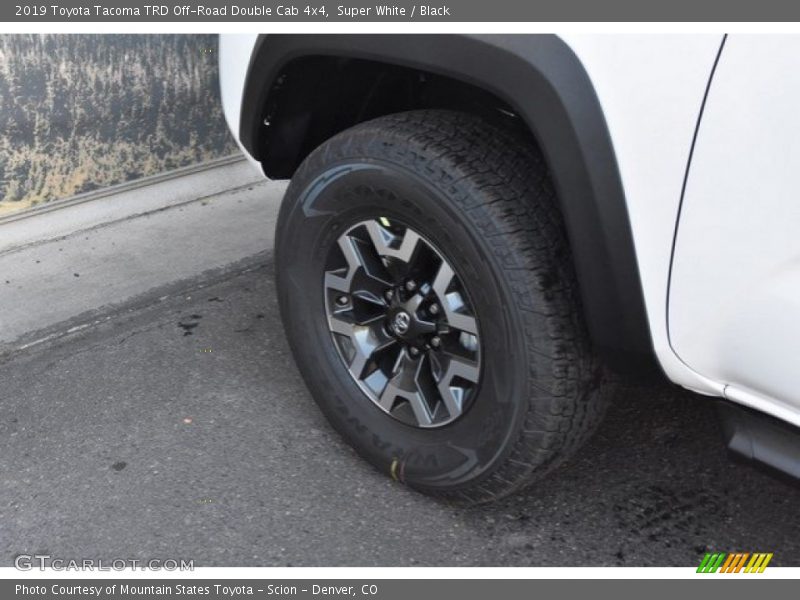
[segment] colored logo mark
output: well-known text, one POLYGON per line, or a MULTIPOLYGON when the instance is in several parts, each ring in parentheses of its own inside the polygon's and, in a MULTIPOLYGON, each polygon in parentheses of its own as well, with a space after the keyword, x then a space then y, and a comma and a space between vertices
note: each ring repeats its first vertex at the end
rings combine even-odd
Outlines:
POLYGON ((763 573, 773 556, 773 553, 706 553, 697 569, 697 573, 737 573, 741 572, 746 573, 763 573))

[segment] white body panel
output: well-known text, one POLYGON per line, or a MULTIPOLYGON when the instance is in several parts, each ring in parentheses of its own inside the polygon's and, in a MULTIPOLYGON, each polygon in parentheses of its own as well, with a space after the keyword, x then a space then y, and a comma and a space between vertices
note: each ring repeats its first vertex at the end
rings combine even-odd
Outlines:
POLYGON ((697 120, 710 74, 722 40, 720 35, 572 35, 563 37, 580 59, 592 81, 604 112, 616 155, 625 192, 654 347, 659 363, 672 381, 705 394, 722 395, 723 386, 699 374, 680 361, 670 347, 667 326, 667 305, 670 259, 684 176, 697 120))
POLYGON ((673 346, 678 355, 695 369, 727 385, 726 396, 800 425, 800 203, 797 190, 800 173, 800 112, 797 105, 800 98, 800 37, 766 36, 731 36, 727 41, 710 90, 689 175, 676 246, 669 313, 673 346))
POLYGON ((219 36, 219 73, 222 107, 229 127, 237 143, 247 158, 261 171, 260 164, 254 160, 241 144, 239 137, 240 114, 245 82, 250 62, 250 58, 258 35, 254 34, 227 34, 219 36))
MULTIPOLYGON (((685 173, 705 92, 722 39, 722 35, 574 35, 562 36, 582 62, 593 83, 604 112, 616 154, 627 201, 652 338, 659 363, 670 380, 704 394, 727 397, 800 425, 797 360, 800 356, 791 344, 800 334, 800 300, 800 247, 790 228, 800 221, 798 203, 792 200, 791 166, 800 164, 800 143, 792 139, 792 131, 800 130, 800 117, 790 114, 800 91, 800 76, 791 58, 800 50, 800 40, 757 38, 728 41, 707 105, 694 158, 679 236, 670 309, 672 332, 667 328, 671 259, 685 173), (744 111, 759 123, 741 123, 737 117, 744 111), (781 148, 780 160, 768 149, 781 148)), ((237 135, 242 92, 255 36, 223 35, 219 44, 223 104, 231 129, 237 135)))

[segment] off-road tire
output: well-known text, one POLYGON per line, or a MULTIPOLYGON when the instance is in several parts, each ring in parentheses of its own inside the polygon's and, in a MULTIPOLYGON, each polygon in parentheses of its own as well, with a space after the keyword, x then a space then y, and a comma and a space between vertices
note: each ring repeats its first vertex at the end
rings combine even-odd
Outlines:
POLYGON ((312 396, 335 428, 354 449, 379 470, 422 492, 467 504, 482 503, 514 493, 555 468, 587 440, 604 413, 604 370, 592 351, 583 318, 569 244, 542 152, 527 138, 468 114, 437 109, 395 114, 366 122, 340 133, 312 152, 295 173, 279 213, 276 243, 277 284, 282 317, 293 354, 312 396), (440 428, 419 429, 397 421, 374 405, 356 385, 336 351, 327 326, 321 284, 326 257, 339 234, 360 219, 384 216, 400 219, 436 245, 456 269, 473 298, 482 330, 483 362, 480 388, 470 409, 456 421, 440 428))

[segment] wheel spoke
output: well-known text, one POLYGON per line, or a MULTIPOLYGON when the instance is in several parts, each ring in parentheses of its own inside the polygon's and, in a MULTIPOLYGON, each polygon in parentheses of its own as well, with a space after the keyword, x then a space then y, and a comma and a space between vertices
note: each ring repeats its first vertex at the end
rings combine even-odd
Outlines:
POLYGON ((475 318, 463 312, 465 307, 462 295, 456 291, 450 291, 450 287, 455 275, 452 269, 446 261, 442 261, 436 276, 432 285, 432 289, 438 298, 445 313, 448 325, 453 328, 469 333, 473 335, 477 335, 477 324, 475 318))
POLYGON ((344 275, 331 271, 326 272, 325 277, 325 287, 331 289, 343 292, 349 292, 353 277, 358 269, 363 266, 359 255, 354 245, 353 239, 349 235, 344 235, 339 238, 337 242, 339 248, 344 256, 347 265, 347 269, 344 275))
POLYGON ((360 298, 371 303, 385 306, 386 302, 383 294, 390 286, 390 284, 380 279, 375 278, 363 270, 359 270, 356 275, 352 278, 351 287, 351 292, 353 296, 360 298))
POLYGON ((383 318, 377 318, 362 324, 352 322, 341 315, 334 314, 328 317, 329 328, 333 332, 345 336, 350 340, 354 353, 348 365, 351 372, 356 379, 361 380, 366 374, 366 367, 377 353, 397 343, 395 339, 385 334, 379 322, 383 318))
POLYGON ((464 408, 463 403, 465 390, 462 386, 452 385, 455 378, 461 378, 473 384, 477 384, 480 372, 477 362, 453 355, 449 355, 449 360, 445 371, 438 382, 438 390, 447 409, 450 416, 454 418, 462 413, 464 408))
POLYGON ((392 283, 376 273, 376 265, 363 254, 363 248, 359 247, 364 244, 348 235, 344 235, 338 241, 338 245, 344 255, 347 265, 345 274, 341 273, 342 269, 325 272, 325 288, 352 295, 368 302, 378 305, 385 306, 384 292, 392 283))
POLYGON ((445 375, 442 379, 448 381, 455 377, 459 377, 473 384, 478 382, 480 373, 479 366, 475 361, 451 354, 447 356, 449 359, 445 375))
POLYGON ((427 404, 419 391, 409 395, 407 399, 411 407, 418 424, 423 427, 431 426, 432 422, 432 417, 427 404))
POLYGON ((378 398, 378 405, 387 412, 390 412, 393 408, 397 399, 398 391, 390 379, 386 384, 379 397, 378 398))
POLYGON ((413 359, 404 351, 399 354, 393 368, 394 375, 387 382, 378 399, 378 405, 388 412, 393 409, 398 399, 406 401, 411 409, 418 425, 422 427, 429 427, 433 422, 430 406, 424 390, 420 383, 421 373, 424 367, 423 361, 413 359))
POLYGON ((357 324, 337 314, 335 314, 328 317, 329 328, 333 332, 350 338, 354 338, 354 330, 357 324))
POLYGON ((447 291, 453 278, 455 275, 452 269, 446 261, 443 260, 438 270, 432 285, 434 291, 442 302, 446 296, 447 291))
POLYGON ((326 271, 324 280, 329 329, 334 336, 338 351, 350 374, 376 406, 405 423, 425 428, 442 426, 461 416, 474 396, 480 377, 480 342, 477 322, 462 283, 450 265, 432 245, 410 228, 382 218, 359 223, 347 230, 337 241, 340 258, 330 257, 337 266, 326 271))
POLYGON ((410 263, 412 258, 421 239, 419 235, 410 229, 406 229, 405 233, 402 238, 384 227, 375 220, 366 223, 366 227, 373 244, 379 255, 398 259, 406 263, 410 263))
POLYGON ((472 317, 468 315, 459 313, 451 313, 448 317, 448 323, 450 327, 473 335, 477 335, 477 327, 476 320, 472 317))

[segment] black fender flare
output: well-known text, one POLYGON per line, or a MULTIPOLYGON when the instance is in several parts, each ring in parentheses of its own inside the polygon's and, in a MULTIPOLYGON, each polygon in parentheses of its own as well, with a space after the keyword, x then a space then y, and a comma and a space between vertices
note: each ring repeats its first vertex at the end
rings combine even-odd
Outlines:
POLYGON ((656 373, 657 369, 625 196, 605 117, 591 81, 578 57, 563 40, 554 35, 261 35, 255 44, 244 88, 239 136, 246 149, 260 159, 263 112, 271 89, 282 68, 294 59, 310 56, 326 56, 365 59, 414 68, 459 80, 489 91, 512 107, 527 124, 541 147, 551 171, 568 232, 583 305, 591 339, 599 354, 616 370, 637 375, 656 373))

